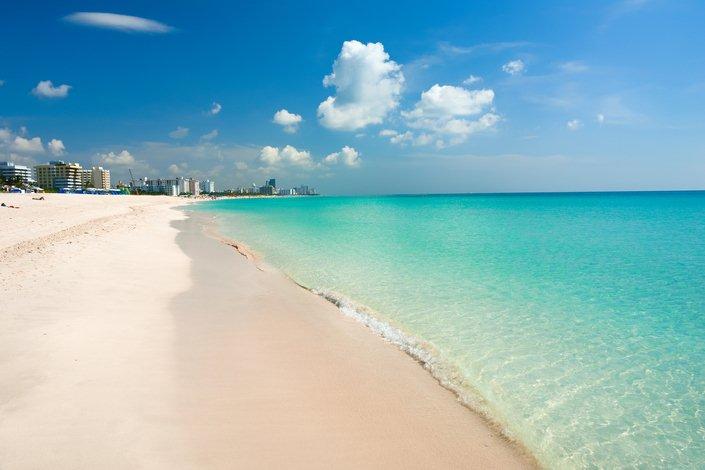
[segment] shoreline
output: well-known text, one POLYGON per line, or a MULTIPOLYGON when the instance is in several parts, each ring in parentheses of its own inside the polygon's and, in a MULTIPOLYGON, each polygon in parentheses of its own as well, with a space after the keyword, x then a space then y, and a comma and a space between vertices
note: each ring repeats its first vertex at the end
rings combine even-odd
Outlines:
POLYGON ((492 432, 499 434, 506 444, 515 450, 535 468, 541 468, 539 461, 525 445, 510 435, 504 425, 494 418, 479 393, 462 385, 463 379, 458 383, 451 378, 461 375, 454 367, 440 359, 424 341, 394 325, 390 324, 383 320, 370 308, 340 294, 333 292, 324 292, 302 284, 287 274, 263 261, 263 257, 245 244, 224 234, 219 230, 216 215, 196 212, 181 207, 190 216, 202 220, 204 233, 237 252, 260 271, 274 271, 311 295, 321 298, 335 307, 339 314, 352 319, 366 328, 371 333, 397 348, 420 366, 444 389, 452 393, 460 404, 475 416, 479 417, 492 432))
POLYGON ((101 197, 56 195, 35 203, 16 195, 5 199, 19 202, 21 209, 12 212, 14 230, 0 235, 0 250, 7 261, 0 266, 3 281, 5 313, 0 318, 0 460, 5 468, 215 468, 284 466, 288 468, 414 468, 443 467, 532 468, 536 463, 463 406, 414 360, 393 345, 374 336, 363 325, 340 314, 333 304, 296 285, 279 272, 257 269, 251 261, 204 232, 203 224, 184 214, 183 201, 134 197, 107 201, 101 197), (62 217, 49 216, 59 210, 62 217))

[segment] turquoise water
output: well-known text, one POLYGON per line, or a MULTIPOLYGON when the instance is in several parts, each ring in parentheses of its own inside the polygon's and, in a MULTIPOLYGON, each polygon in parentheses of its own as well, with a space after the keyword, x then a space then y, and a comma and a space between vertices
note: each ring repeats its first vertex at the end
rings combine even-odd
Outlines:
POLYGON ((249 245, 269 262, 303 284, 331 296, 342 296, 370 309, 377 319, 406 334, 406 347, 432 355, 432 371, 471 404, 503 426, 507 434, 526 445, 545 466, 556 468, 615 467, 705 468, 705 193, 624 193, 291 198, 212 201, 201 204, 196 209, 215 213, 223 233, 249 245))

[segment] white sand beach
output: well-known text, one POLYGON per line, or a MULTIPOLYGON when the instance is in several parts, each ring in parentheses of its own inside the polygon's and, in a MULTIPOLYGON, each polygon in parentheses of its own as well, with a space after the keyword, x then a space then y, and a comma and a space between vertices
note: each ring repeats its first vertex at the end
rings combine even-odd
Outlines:
POLYGON ((0 194, 0 201, 20 208, 0 208, 0 469, 199 468, 531 468, 534 462, 459 402, 416 362, 357 322, 340 314, 335 306, 294 284, 276 270, 261 269, 232 248, 204 233, 204 221, 177 209, 185 200, 165 197, 60 195, 48 194, 42 202, 28 195, 0 194))

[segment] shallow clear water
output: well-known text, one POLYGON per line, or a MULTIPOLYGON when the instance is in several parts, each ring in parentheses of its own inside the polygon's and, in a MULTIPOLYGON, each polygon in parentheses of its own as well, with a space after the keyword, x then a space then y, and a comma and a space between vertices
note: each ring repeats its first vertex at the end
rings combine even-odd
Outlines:
POLYGON ((629 193, 290 198, 213 201, 198 205, 196 210, 215 213, 223 233, 245 243, 299 282, 316 290, 336 292, 372 309, 382 320, 424 341, 437 357, 458 374, 448 378, 483 399, 479 406, 549 467, 705 467, 705 193, 629 193))

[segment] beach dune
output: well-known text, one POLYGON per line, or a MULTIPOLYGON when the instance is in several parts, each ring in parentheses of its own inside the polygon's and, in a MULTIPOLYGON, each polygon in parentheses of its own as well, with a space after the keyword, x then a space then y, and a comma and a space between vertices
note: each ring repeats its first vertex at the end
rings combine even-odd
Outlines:
POLYGON ((259 267, 231 247, 206 234, 209 220, 182 212, 179 198, 48 195, 44 201, 32 200, 29 195, 0 195, 0 200, 20 209, 0 208, 4 228, 0 236, 0 468, 528 468, 535 464, 437 383, 417 362, 355 321, 340 314, 332 304, 298 286, 273 269, 259 267))

